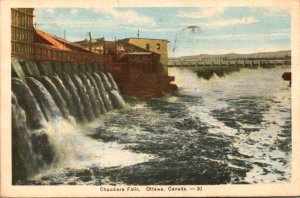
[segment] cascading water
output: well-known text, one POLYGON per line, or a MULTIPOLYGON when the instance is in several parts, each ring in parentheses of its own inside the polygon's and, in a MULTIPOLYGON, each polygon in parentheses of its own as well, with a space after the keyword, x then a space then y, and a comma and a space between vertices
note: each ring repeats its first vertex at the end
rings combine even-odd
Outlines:
POLYGON ((118 86, 117 85, 113 78, 113 76, 111 75, 112 74, 107 72, 106 74, 111 84, 113 89, 119 92, 118 86))
POLYGON ((77 119, 81 121, 83 121, 85 120, 85 116, 84 116, 82 103, 76 88, 73 82, 69 76, 65 74, 63 76, 63 80, 67 89, 70 91, 73 105, 76 105, 77 108, 75 108, 76 112, 75 114, 77 119))
POLYGON ((119 93, 119 91, 118 87, 111 74, 107 72, 103 72, 102 74, 101 72, 101 76, 104 81, 107 88, 108 91, 109 89, 109 95, 111 100, 113 104, 116 108, 123 108, 125 107, 125 103, 122 97, 119 93))
POLYGON ((26 177, 32 174, 36 166, 31 144, 30 137, 26 123, 26 117, 25 112, 19 105, 16 97, 13 92, 12 95, 12 122, 14 123, 12 127, 12 146, 13 150, 16 150, 20 152, 14 152, 12 157, 14 162, 12 167, 13 169, 13 182, 15 182, 19 179, 26 177), (24 170, 25 171, 20 171, 20 170, 24 170))
POLYGON ((122 97, 117 90, 111 90, 110 93, 111 98, 112 102, 115 107, 121 109, 119 108, 124 108, 125 106, 125 102, 122 97))
POLYGON ((21 180, 33 175, 41 169, 46 168, 54 162, 58 162, 63 158, 71 154, 73 149, 68 146, 77 141, 76 137, 87 138, 80 135, 76 135, 66 131, 70 125, 74 125, 75 120, 83 124, 86 120, 90 121, 104 113, 115 108, 120 108, 125 106, 125 102, 119 93, 116 85, 111 86, 114 82, 112 77, 107 78, 102 72, 103 79, 96 73, 92 74, 88 73, 70 76, 64 73, 61 78, 55 74, 51 76, 27 77, 26 82, 16 78, 12 78, 12 105, 13 167, 13 182, 14 184, 21 180))
MULTIPOLYGON (((32 161, 27 161, 30 165, 25 165, 31 167, 30 172, 28 169, 22 170, 17 169, 14 173, 18 175, 12 180, 14 181, 23 177, 27 175, 30 175, 34 172, 52 162, 54 158, 54 154, 49 141, 48 134, 46 130, 47 124, 40 107, 38 103, 33 94, 27 85, 22 81, 18 79, 12 78, 12 89, 17 99, 12 101, 18 101, 18 103, 15 102, 15 113, 14 111, 11 113, 18 115, 22 115, 19 120, 12 120, 12 124, 13 134, 24 134, 22 135, 16 135, 13 141, 13 146, 15 142, 28 142, 28 147, 32 148, 32 152, 27 152, 23 154, 21 159, 32 159, 32 161), (25 111, 25 115, 19 112, 25 111)), ((24 151, 22 147, 17 146, 13 148, 13 156, 17 156, 24 151)), ((17 161, 13 161, 13 164, 17 164, 22 163, 17 161)), ((15 119, 15 115, 11 116, 15 119)), ((26 166, 20 164, 19 166, 26 166)))
POLYGON ((19 99, 19 103, 21 107, 25 110, 27 109, 26 114, 28 128, 29 127, 32 129, 39 129, 45 127, 46 122, 43 115, 39 105, 38 104, 33 94, 29 88, 24 82, 19 79, 12 78, 12 88, 13 92, 17 97, 19 99))
POLYGON ((105 88, 107 91, 112 89, 111 83, 110 83, 108 78, 104 72, 101 72, 100 75, 101 78, 105 88))
POLYGON ((96 117, 98 117, 100 115, 101 107, 100 107, 98 102, 96 98, 95 92, 93 86, 92 87, 89 81, 84 74, 79 74, 79 76, 82 82, 85 87, 87 94, 87 95, 89 98, 89 100, 91 104, 91 106, 96 117))
POLYGON ((68 90, 66 88, 61 79, 55 74, 54 76, 53 74, 52 80, 55 85, 57 88, 57 89, 62 96, 67 105, 67 107, 72 116, 77 117, 77 111, 75 107, 75 105, 73 105, 72 97, 68 90))
POLYGON ((106 90, 104 87, 102 80, 99 74, 95 73, 94 72, 94 76, 100 92, 104 103, 105 104, 105 108, 108 110, 111 110, 112 109, 112 105, 106 90))
POLYGON ((59 108, 61 112, 66 119, 69 114, 69 112, 67 108, 67 104, 58 90, 51 80, 46 76, 41 76, 41 81, 46 88, 52 96, 55 101, 55 102, 59 108))
POLYGON ((74 74, 73 77, 73 81, 76 86, 78 91, 78 95, 80 96, 81 100, 82 103, 84 108, 83 109, 86 116, 89 121, 93 120, 95 117, 94 112, 93 114, 92 106, 90 102, 89 96, 86 91, 84 86, 81 80, 78 76, 79 75, 74 74))
POLYGON ((106 109, 102 98, 99 90, 97 86, 96 82, 93 77, 90 73, 88 73, 86 74, 89 79, 91 84, 93 87, 95 92, 94 92, 98 101, 98 104, 96 104, 100 107, 100 111, 103 113, 107 112, 106 111, 106 109))
MULTIPOLYGON (((178 92, 170 96, 157 99, 141 100, 128 100, 130 108, 110 112, 87 124, 76 116, 79 108, 87 108, 83 104, 78 82, 82 82, 82 93, 86 93, 89 104, 94 108, 90 94, 95 93, 97 102, 102 100, 104 109, 115 108, 122 104, 122 99, 112 83, 108 84, 109 74, 105 74, 107 78, 98 73, 79 75, 80 81, 66 74, 59 77, 55 75, 48 76, 67 103, 66 99, 69 95, 71 106, 67 105, 69 111, 73 116, 71 108, 75 110, 74 115, 79 124, 70 124, 64 118, 46 121, 40 106, 40 102, 32 92, 24 80, 12 79, 13 89, 13 138, 14 160, 19 160, 20 164, 14 162, 14 184, 37 185, 124 185, 182 185, 268 183, 291 182, 291 166, 291 93, 287 82, 281 79, 282 73, 290 70, 284 68, 266 69, 244 69, 221 78, 215 75, 209 80, 198 78, 197 74, 188 69, 176 68, 169 68, 170 74, 176 76, 176 83, 179 87, 178 92), (41 125, 29 125, 32 120, 40 121, 41 125), (43 167, 48 168, 38 174, 34 174, 38 169, 43 167), (36 117, 33 112, 39 112, 41 117, 36 117), (21 168, 26 174, 18 172, 21 168), (51 167, 44 166, 50 163, 51 167), (25 145, 20 144, 21 140, 25 145)), ((50 90, 45 86, 52 98, 56 101, 50 90)), ((86 115, 82 112, 81 117, 87 120, 86 115)), ((37 81, 44 81, 39 77, 37 81)))
POLYGON ((26 79, 29 86, 32 91, 37 99, 41 108, 44 113, 44 115, 48 121, 54 119, 61 117, 61 114, 58 107, 57 106, 49 92, 46 89, 43 85, 42 83, 41 83, 37 80, 31 77, 29 77, 26 79))

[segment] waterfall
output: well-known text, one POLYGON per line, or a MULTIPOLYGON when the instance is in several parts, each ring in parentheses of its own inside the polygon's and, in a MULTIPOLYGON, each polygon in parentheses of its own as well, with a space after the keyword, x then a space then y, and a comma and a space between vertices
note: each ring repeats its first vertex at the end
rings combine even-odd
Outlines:
POLYGON ((125 103, 122 97, 119 93, 119 90, 117 85, 110 73, 102 71, 100 74, 100 76, 108 96, 109 100, 110 101, 111 101, 112 106, 116 108, 123 108, 125 107, 125 103))
POLYGON ((41 81, 42 83, 46 88, 52 96, 60 110, 60 111, 66 119, 67 117, 68 119, 69 111, 67 109, 67 105, 65 101, 60 93, 52 81, 46 76, 41 76, 41 81))
POLYGON ((112 102, 114 106, 115 107, 120 109, 125 107, 126 103, 125 105, 125 102, 122 97, 117 90, 111 90, 110 93, 112 102))
POLYGON ((75 115, 78 120, 83 121, 85 120, 85 117, 83 112, 83 108, 80 97, 79 96, 77 92, 77 90, 74 84, 71 79, 68 75, 64 74, 63 77, 63 79, 67 89, 69 90, 71 94, 72 102, 76 111, 75 115), (76 104, 76 108, 75 106, 76 104))
POLYGON ((96 81, 97 84, 100 92, 102 96, 103 101, 105 105, 105 108, 108 110, 112 110, 112 104, 105 88, 104 87, 102 80, 99 74, 95 73, 94 74, 96 81))
POLYGON ((27 77, 26 80, 32 91, 37 99, 38 103, 39 103, 42 110, 47 120, 56 119, 62 116, 57 106, 49 92, 46 89, 39 81, 31 77, 27 77))
POLYGON ((107 91, 110 91, 112 88, 111 84, 108 79, 108 78, 102 70, 100 73, 100 76, 102 80, 104 86, 107 91))
POLYGON ((117 90, 115 91, 119 92, 119 89, 116 82, 114 80, 112 75, 110 74, 112 73, 106 72, 106 74, 112 86, 112 89, 117 90))
POLYGON ((77 110, 75 105, 74 105, 72 101, 72 97, 68 90, 66 88, 61 79, 55 74, 52 78, 52 81, 55 85, 63 98, 66 103, 70 113, 72 113, 70 114, 76 118, 78 118, 77 114, 77 110))
POLYGON ((39 129, 45 127, 46 122, 43 115, 39 105, 37 103, 35 98, 33 94, 27 85, 22 81, 18 79, 12 78, 12 88, 15 95, 17 96, 20 106, 25 110, 27 119, 27 124, 30 128, 35 129, 39 129))
MULTIPOLYGON (((48 135, 46 130, 47 124, 42 112, 41 108, 30 89, 24 82, 18 79, 12 78, 12 88, 13 92, 12 99, 12 123, 13 145, 18 144, 18 146, 13 146, 13 159, 17 160, 13 161, 13 165, 19 167, 21 166, 26 169, 18 170, 13 174, 17 174, 13 181, 20 178, 31 174, 39 169, 44 167, 48 164, 52 162, 54 158, 54 154, 52 148, 50 144, 48 135), (23 146, 19 143, 25 143, 26 141, 28 145, 23 146), (17 164, 19 163, 25 163, 23 164, 17 164)), ((43 93, 46 91, 44 89, 43 93)))
POLYGON ((108 111, 114 108, 119 109, 124 107, 125 103, 111 74, 110 73, 100 72, 100 74, 96 73, 92 74, 88 73, 74 74, 70 75, 63 73, 61 77, 55 74, 48 74, 48 76, 26 77, 22 80, 18 78, 12 78, 12 135, 13 139, 12 143, 13 149, 13 183, 30 176, 56 162, 63 158, 63 153, 69 154, 73 149, 64 144, 71 138, 69 132, 65 132, 70 124, 74 124, 75 121, 82 123, 93 120, 108 111))
POLYGON ((102 113, 105 113, 107 111, 105 107, 104 103, 99 90, 95 80, 91 74, 89 73, 86 74, 89 79, 91 84, 94 88, 96 97, 99 103, 100 108, 102 113))
POLYGON ((33 153, 30 139, 30 135, 26 123, 26 117, 25 112, 19 105, 16 96, 12 92, 12 123, 14 123, 12 126, 12 148, 13 152, 12 159, 14 163, 12 164, 13 174, 13 182, 18 181, 16 180, 32 175, 36 165, 33 153))
POLYGON ((79 74, 79 76, 85 87, 87 94, 88 98, 89 97, 92 108, 95 115, 97 118, 101 113, 101 108, 99 104, 99 103, 96 98, 95 91, 94 87, 92 86, 90 82, 84 74, 79 74))
POLYGON ((84 112, 86 116, 89 121, 94 119, 95 117, 94 112, 93 114, 92 106, 90 102, 89 96, 86 91, 84 86, 81 80, 78 76, 79 75, 74 74, 73 77, 74 81, 73 81, 76 86, 80 97, 83 105, 84 107, 84 112))

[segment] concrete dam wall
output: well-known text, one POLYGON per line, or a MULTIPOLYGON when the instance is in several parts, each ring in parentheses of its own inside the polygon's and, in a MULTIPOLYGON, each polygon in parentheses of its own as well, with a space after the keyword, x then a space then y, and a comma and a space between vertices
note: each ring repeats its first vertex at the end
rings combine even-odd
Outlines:
POLYGON ((46 168, 58 160, 61 152, 57 147, 66 146, 58 140, 64 140, 67 135, 63 134, 66 126, 88 123, 105 113, 114 109, 124 108, 125 102, 119 92, 118 87, 111 74, 107 71, 103 65, 80 65, 68 63, 38 62, 21 61, 16 59, 12 59, 12 117, 13 183, 15 183, 19 180, 33 175, 41 170, 46 168))

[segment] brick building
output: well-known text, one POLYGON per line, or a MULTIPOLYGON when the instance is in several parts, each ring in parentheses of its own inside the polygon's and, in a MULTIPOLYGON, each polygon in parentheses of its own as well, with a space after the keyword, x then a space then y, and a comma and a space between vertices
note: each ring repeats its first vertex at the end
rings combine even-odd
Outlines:
POLYGON ((119 53, 126 52, 151 52, 159 54, 159 62, 161 65, 158 71, 162 76, 168 76, 168 41, 164 39, 141 38, 128 38, 120 40, 114 41, 107 41, 103 38, 93 39, 90 40, 86 39, 81 41, 73 42, 80 45, 86 49, 91 49, 92 52, 103 54, 110 54, 115 52, 119 53))
POLYGON ((103 53, 112 57, 111 61, 107 66, 108 70, 111 72, 120 88, 122 94, 133 96, 140 98, 160 97, 167 93, 171 92, 177 89, 176 85, 169 83, 174 80, 174 77, 168 76, 168 59, 167 40, 156 39, 132 38, 122 39, 123 40, 111 41, 101 40, 101 42, 91 42, 88 40, 79 41, 75 43, 80 45, 86 49, 90 49, 94 52, 97 52, 96 49, 103 46, 103 53))
POLYGON ((162 66, 160 69, 160 71, 163 76, 167 76, 168 74, 168 41, 164 39, 160 39, 144 38, 128 38, 121 40, 131 44, 137 46, 146 50, 149 51, 153 52, 160 55, 160 63, 162 66))

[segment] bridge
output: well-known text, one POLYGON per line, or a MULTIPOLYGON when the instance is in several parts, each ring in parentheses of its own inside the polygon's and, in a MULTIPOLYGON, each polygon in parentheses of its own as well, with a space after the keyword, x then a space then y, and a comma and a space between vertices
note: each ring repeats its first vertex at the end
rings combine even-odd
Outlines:
POLYGON ((168 65, 168 67, 196 67, 209 66, 211 67, 216 66, 229 66, 248 67, 259 67, 257 66, 267 67, 280 66, 287 65, 291 65, 291 60, 289 59, 282 59, 278 60, 238 60, 218 61, 202 61, 176 60, 169 60, 168 65))

